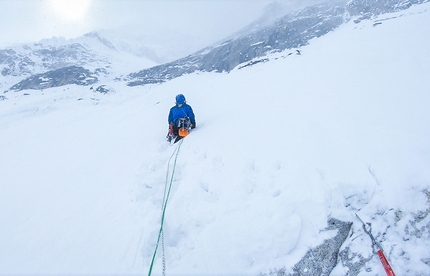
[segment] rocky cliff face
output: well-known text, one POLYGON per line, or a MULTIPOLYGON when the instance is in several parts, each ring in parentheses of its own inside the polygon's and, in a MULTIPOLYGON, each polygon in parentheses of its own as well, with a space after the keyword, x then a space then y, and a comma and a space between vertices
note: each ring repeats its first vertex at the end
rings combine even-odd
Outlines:
POLYGON ((11 90, 16 91, 28 89, 42 89, 70 84, 86 85, 90 82, 97 81, 96 74, 106 70, 110 63, 106 57, 98 54, 82 44, 78 43, 73 43, 61 45, 46 45, 41 43, 37 43, 32 45, 26 45, 18 46, 0 51, 0 70, 3 78, 22 79, 6 91, 11 90), (92 72, 84 67, 91 68, 95 68, 92 72))
POLYGON ((95 74, 86 69, 82 67, 76 66, 69 66, 39 74, 33 75, 25 79, 11 87, 11 90, 18 91, 26 89, 34 89, 41 90, 52 87, 57 87, 66 85, 70 84, 83 85, 88 85, 96 83, 98 79, 95 74))
POLYGON ((93 52, 79 43, 73 43, 71 44, 56 46, 45 46, 41 44, 25 45, 12 49, 0 50, 0 66, 2 76, 25 76, 42 73, 48 71, 70 66, 84 66, 99 62, 107 62, 107 60, 93 52))
POLYGON ((112 78, 118 77, 110 75, 118 60, 126 64, 128 60, 124 57, 142 60, 142 64, 156 64, 144 56, 137 56, 122 49, 117 49, 115 45, 95 32, 91 32, 77 39, 67 40, 63 38, 55 38, 43 40, 39 43, 19 45, 14 46, 6 49, 0 50, 0 69, 1 77, 0 88, 5 88, 6 92, 11 90, 16 91, 30 89, 42 89, 71 84, 86 85, 92 82, 97 82, 102 77, 108 76, 112 78), (87 81, 82 81, 84 74, 87 81))
POLYGON ((279 52, 288 49, 299 48, 309 43, 311 39, 322 36, 335 29, 352 18, 357 21, 371 18, 379 14, 398 11, 406 9, 412 5, 427 2, 427 0, 352 0, 348 2, 344 0, 336 0, 308 7, 294 13, 286 15, 276 21, 271 25, 235 39, 228 40, 215 46, 208 47, 194 54, 176 61, 129 74, 127 79, 129 86, 143 85, 164 82, 177 77, 197 71, 212 72, 228 72, 240 65, 262 57, 268 53, 279 52))
POLYGON ((425 0, 365 0, 350 0, 346 6, 347 11, 351 16, 356 17, 355 22, 358 22, 362 20, 369 19, 376 15, 404 10, 410 7, 415 4, 420 4, 429 1, 425 0))
POLYGON ((329 2, 309 7, 293 14, 287 15, 279 19, 269 26, 263 28, 252 33, 238 38, 229 40, 215 46, 208 47, 194 54, 176 61, 137 72, 133 73, 128 76, 128 86, 143 85, 153 83, 161 83, 179 76, 197 71, 216 72, 229 72, 240 64, 247 62, 271 52, 282 51, 286 49, 298 48, 307 44, 310 39, 321 36, 333 30, 341 24, 345 22, 345 8, 346 1, 329 2))

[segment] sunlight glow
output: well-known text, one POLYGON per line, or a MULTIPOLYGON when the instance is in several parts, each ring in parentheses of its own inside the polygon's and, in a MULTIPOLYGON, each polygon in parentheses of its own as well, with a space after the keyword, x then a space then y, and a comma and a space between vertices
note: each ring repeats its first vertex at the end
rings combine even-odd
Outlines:
POLYGON ((50 5, 56 14, 60 17, 66 20, 73 21, 78 21, 82 19, 85 15, 89 8, 91 4, 91 0, 50 0, 50 5))

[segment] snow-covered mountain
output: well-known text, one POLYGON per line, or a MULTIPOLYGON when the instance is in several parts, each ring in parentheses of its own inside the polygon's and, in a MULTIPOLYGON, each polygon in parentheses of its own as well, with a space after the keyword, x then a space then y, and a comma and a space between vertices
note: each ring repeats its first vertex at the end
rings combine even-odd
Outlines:
MULTIPOLYGON (((356 23, 380 14, 408 9, 411 5, 424 3, 428 0, 386 0, 377 2, 364 0, 334 0, 307 7, 281 17, 282 9, 275 4, 269 5, 267 13, 274 17, 264 16, 225 41, 203 49, 186 57, 171 62, 160 64, 164 60, 154 52, 154 47, 160 47, 159 43, 148 47, 134 44, 127 40, 115 38, 106 31, 104 35, 94 32, 73 40, 55 39, 47 40, 31 45, 25 45, 0 51, 0 60, 2 76, 11 77, 2 82, 6 90, 43 89, 55 86, 75 83, 85 85, 94 84, 103 85, 105 77, 125 81, 131 86, 165 82, 174 78, 197 71, 210 72, 228 72, 239 66, 247 66, 267 60, 265 54, 298 48, 308 44, 310 40, 326 34, 352 19, 356 23), (141 63, 134 68, 129 64, 136 64, 135 59, 139 59, 141 63), (82 81, 88 77, 90 81, 82 81), (118 72, 117 68, 123 69, 118 72)), ((143 37, 139 43, 147 43, 143 37)))
MULTIPOLYGON (((0 101, 0 275, 20 274, 55 275, 148 274, 157 245, 152 275, 162 275, 164 255, 166 275, 384 275, 384 270, 356 214, 371 225, 374 237, 381 245, 396 275, 428 275, 430 271, 430 132, 430 96, 428 92, 430 24, 430 3, 422 3, 396 12, 376 15, 369 20, 358 16, 297 49, 266 53, 265 62, 243 63, 226 73, 194 72, 161 84, 129 87, 123 80, 98 75, 97 85, 105 84, 110 90, 90 90, 88 86, 70 84, 38 90, 8 91, 0 101), (178 93, 184 93, 196 114, 197 127, 182 143, 171 146, 165 142, 168 111, 178 93), (157 243, 162 219, 162 208, 170 185, 163 227, 164 237, 157 243)), ((142 63, 136 59, 128 66, 139 67, 142 63)), ((117 67, 118 75, 127 71, 117 67)))
MULTIPOLYGON (((273 23, 269 25, 261 24, 263 27, 255 30, 254 23, 240 32, 245 34, 206 48, 193 54, 178 60, 151 68, 147 68, 129 75, 128 80, 130 86, 154 83, 161 83, 174 78, 197 71, 212 72, 229 72, 241 64, 246 63, 253 64, 257 62, 263 62, 267 60, 264 56, 269 53, 277 52, 301 47, 308 44, 310 40, 323 36, 352 19, 356 22, 374 17, 377 15, 407 9, 412 5, 427 2, 426 0, 389 0, 379 1, 355 0, 348 1, 344 0, 334 0, 307 7, 279 18, 273 23)), ((260 26, 257 20, 255 25, 260 26)))
POLYGON ((40 41, 31 45, 26 44, 14 46, 0 51, 0 67, 2 82, 1 89, 16 91, 27 89, 43 89, 75 83, 85 85, 101 82, 106 78, 110 79, 121 78, 121 74, 133 69, 151 67, 156 65, 156 55, 145 47, 135 48, 125 43, 115 44, 103 37, 99 33, 93 32, 76 39, 53 38, 40 41), (79 80, 87 77, 92 80, 83 82, 79 80))

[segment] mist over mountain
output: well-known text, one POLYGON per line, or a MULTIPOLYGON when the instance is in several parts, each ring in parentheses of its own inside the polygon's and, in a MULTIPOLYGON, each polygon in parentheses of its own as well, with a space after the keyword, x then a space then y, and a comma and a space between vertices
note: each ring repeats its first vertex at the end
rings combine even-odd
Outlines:
POLYGON ((228 72, 240 65, 247 66, 267 60, 266 54, 291 49, 293 53, 299 53, 299 48, 308 44, 310 40, 320 37, 330 32, 352 19, 356 22, 382 14, 406 9, 413 5, 427 2, 423 0, 388 0, 375 2, 364 0, 334 0, 307 6, 285 15, 283 14, 292 8, 275 2, 267 6, 265 14, 252 24, 223 41, 171 62, 166 62, 192 43, 192 39, 176 34, 166 35, 166 37, 138 35, 132 37, 105 31, 89 33, 80 38, 68 40, 54 38, 41 41, 32 45, 23 45, 0 50, 0 70, 4 79, 0 88, 5 91, 10 90, 36 89, 47 88, 51 85, 70 83, 57 80, 46 82, 47 78, 61 78, 63 74, 57 74, 48 71, 76 65, 89 72, 90 77, 101 83, 107 77, 127 82, 131 86, 160 83, 197 71, 208 72, 228 72), (170 48, 162 45, 168 45, 169 41, 180 51, 175 54, 170 48), (135 59, 140 60, 140 66, 136 69, 136 63, 131 61, 135 59), (37 79, 41 79, 41 83, 37 83, 37 79))
POLYGON ((257 19, 253 22, 247 26, 227 37, 224 40, 232 39, 247 35, 258 30, 267 26, 274 23, 275 21, 289 13, 293 12, 308 6, 314 5, 318 3, 324 2, 324 0, 320 0, 316 1, 315 0, 295 1, 285 1, 281 2, 275 1, 267 5, 264 10, 262 15, 257 19))

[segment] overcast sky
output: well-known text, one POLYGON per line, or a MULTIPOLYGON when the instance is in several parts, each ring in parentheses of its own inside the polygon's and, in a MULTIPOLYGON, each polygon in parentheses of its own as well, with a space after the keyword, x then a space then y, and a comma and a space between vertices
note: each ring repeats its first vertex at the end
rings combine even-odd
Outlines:
POLYGON ((2 46, 13 43, 30 42, 54 36, 61 36, 67 38, 73 38, 94 30, 103 29, 127 29, 135 32, 152 33, 158 30, 162 31, 169 30, 179 30, 190 35, 200 35, 206 37, 219 37, 237 30, 246 25, 261 14, 264 7, 273 0, 126 0, 0 0, 0 37, 2 46))
MULTIPOLYGON (((121 29, 136 33, 154 33, 168 30, 181 32, 192 37, 198 37, 203 43, 213 43, 244 27, 262 15, 266 6, 274 1, 274 0, 0 0, 0 47, 10 46, 15 43, 30 42, 35 42, 45 38, 57 37, 74 38, 91 31, 103 29, 107 30, 114 29, 121 29)), ((275 0, 286 6, 306 2, 301 0, 275 0)))

